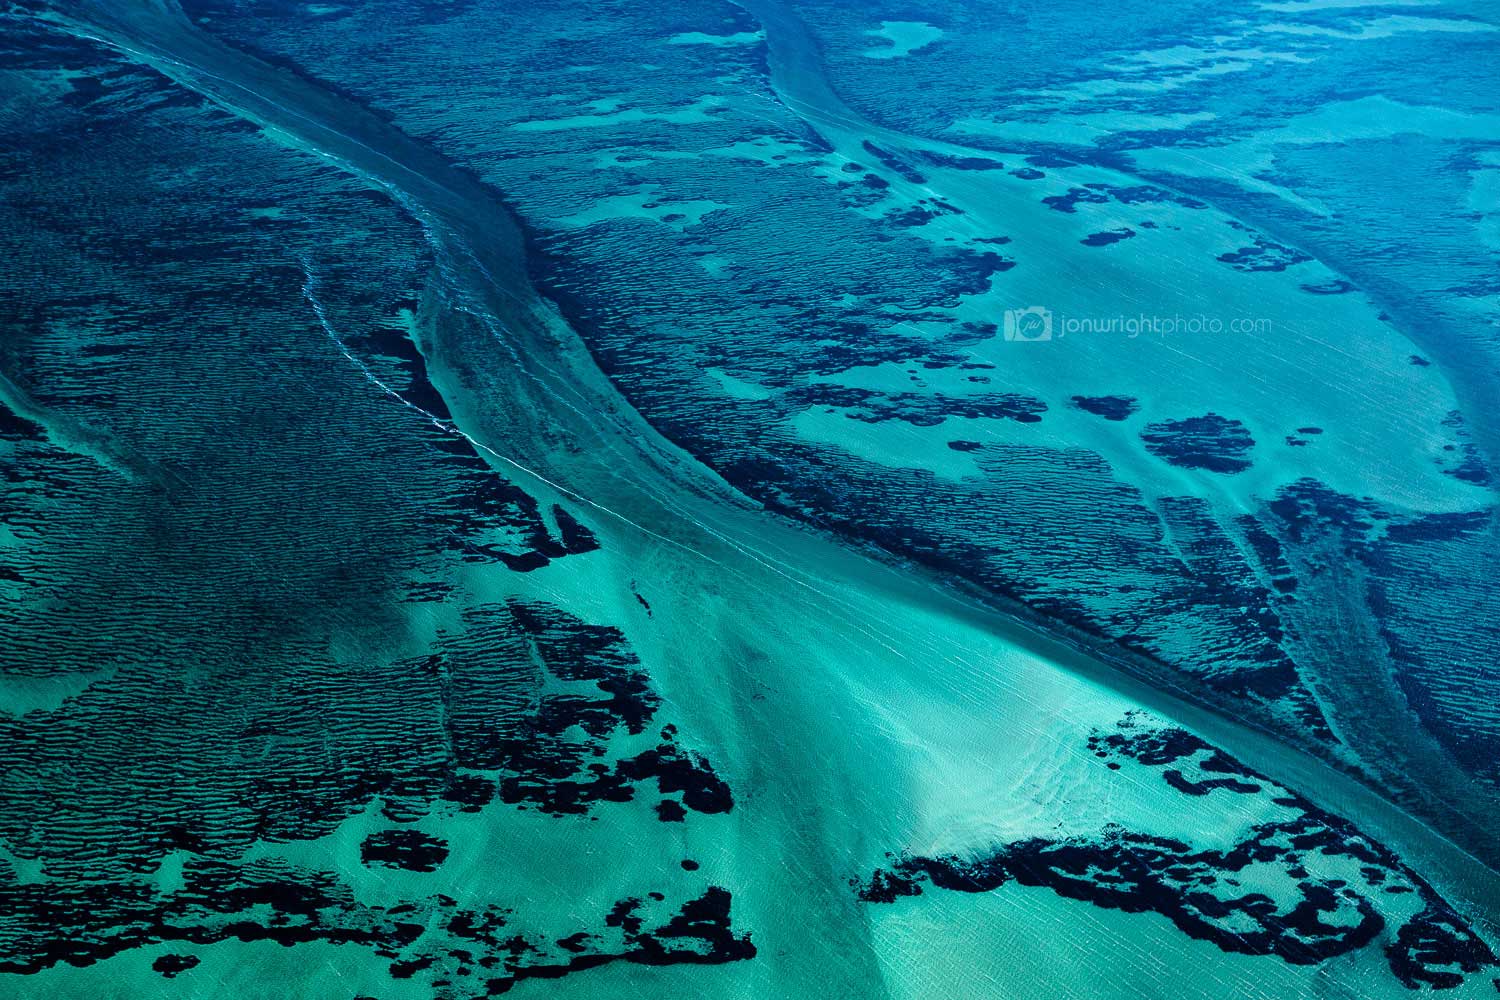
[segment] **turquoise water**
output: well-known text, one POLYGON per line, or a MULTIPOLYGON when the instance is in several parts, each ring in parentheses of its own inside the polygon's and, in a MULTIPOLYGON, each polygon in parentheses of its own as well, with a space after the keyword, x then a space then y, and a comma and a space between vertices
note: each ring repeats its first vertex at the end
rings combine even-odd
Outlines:
POLYGON ((23 997, 839 996, 844 998, 1493 996, 1499 902, 1492 611, 1496 22, 1485 9, 1279 2, 1231 12, 1189 3, 1138 11, 949 4, 928 8, 750 0, 743 4, 27 2, 0 14, 0 184, 4 189, 0 441, 6 485, 0 542, 0 995, 23 997))

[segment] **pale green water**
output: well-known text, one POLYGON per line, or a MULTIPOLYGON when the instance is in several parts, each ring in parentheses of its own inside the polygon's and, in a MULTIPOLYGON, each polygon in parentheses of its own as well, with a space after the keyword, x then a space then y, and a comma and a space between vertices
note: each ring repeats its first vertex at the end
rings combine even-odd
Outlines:
MULTIPOLYGON (((422 655, 474 606, 540 600, 625 636, 689 749, 704 752, 735 792, 734 811, 662 824, 646 794, 589 815, 553 817, 494 800, 470 813, 443 802, 402 826, 443 838, 450 852, 432 873, 373 868, 360 860, 361 841, 396 822, 380 814, 379 796, 316 840, 260 838, 242 858, 328 873, 357 903, 378 908, 445 894, 463 907, 510 906, 529 937, 554 941, 598 923, 614 902, 652 888, 675 900, 716 884, 733 893, 733 928, 753 936, 756 958, 720 965, 615 965, 519 984, 517 995, 761 997, 1367 997, 1408 995, 1390 974, 1382 947, 1425 905, 1419 894, 1371 895, 1388 928, 1371 944, 1313 965, 1239 954, 1185 935, 1159 912, 1126 913, 1016 882, 983 894, 937 891, 883 905, 861 902, 853 888, 897 854, 978 859, 998 845, 1035 839, 1096 843, 1117 826, 1205 851, 1229 851, 1256 827, 1300 816, 1278 781, 1380 838, 1483 930, 1493 913, 1494 874, 1427 827, 1300 749, 1151 689, 1122 671, 947 589, 918 567, 875 558, 762 510, 664 438, 624 401, 557 310, 531 290, 515 225, 488 193, 399 132, 294 77, 269 71, 177 21, 102 11, 97 26, 120 51, 261 126, 287 157, 317 157, 394 200, 422 225, 439 262, 407 323, 457 427, 493 467, 548 507, 562 504, 596 533, 602 546, 523 574, 491 561, 445 562, 449 601, 404 606, 390 628, 331 625, 328 654, 341 668, 422 655), (1265 790, 1183 796, 1146 765, 1109 766, 1088 744, 1134 711, 1145 726, 1180 724, 1268 776, 1265 790)), ((1003 232, 1031 265, 951 307, 957 318, 984 318, 1012 305, 1051 304, 1059 315, 1215 308, 1268 320, 1272 335, 1152 339, 1078 333, 1035 345, 986 340, 971 357, 1003 362, 991 387, 1047 396, 1048 417, 1038 428, 995 419, 948 419, 939 427, 860 423, 810 408, 787 419, 785 432, 866 456, 963 480, 970 460, 944 446, 953 437, 1092 449, 1112 457, 1114 474, 1149 498, 1196 496, 1229 519, 1304 476, 1402 510, 1469 510, 1480 488, 1442 474, 1442 417, 1458 403, 1440 368, 1405 364, 1412 347, 1359 295, 1319 300, 1316 324, 1290 277, 1212 265, 1245 242, 1218 211, 1151 205, 1157 224, 1123 245, 1079 252, 1080 238, 1137 219, 1123 207, 1085 204, 1062 216, 1037 200, 1084 181, 1122 182, 1104 169, 1076 168, 1064 182, 924 166, 925 182, 893 181, 882 212, 936 196, 964 211, 915 230, 937 245, 1003 232), (1289 422, 1325 430, 1313 446, 1281 452, 1233 478, 1195 477, 1149 457, 1135 440, 1139 423, 1213 408, 1227 398, 1265 449, 1289 422), (1072 391, 1127 392, 1142 404, 1128 423, 1103 422, 1066 407, 1072 391)), ((148 944, 80 969, 63 965, 0 985, 26 997, 414 997, 468 993, 418 977, 398 981, 361 945, 148 944), (165 952, 198 956, 198 967, 167 981, 149 966, 165 952)), ((554 221, 578 229, 622 219, 686 230, 708 221, 723 203, 646 190, 561 208, 554 221)), ((1352 858, 1307 850, 1303 877, 1272 861, 1238 872, 1243 891, 1290 904, 1304 878, 1361 885, 1352 858)), ((814 117, 832 149, 805 162, 829 176, 868 139, 951 153, 955 147, 886 133, 826 106, 814 117)), ((616 108, 528 121, 520 131, 561 132, 650 119, 690 126, 717 105, 697 98, 670 112, 616 108)), ((910 373, 895 365, 850 367, 821 381, 905 391, 910 373)), ((762 403, 776 391, 709 366, 701 374, 731 399, 762 403)), ((181 855, 169 851, 152 879, 164 898, 181 889, 181 855)), ((607 753, 624 757, 656 740, 614 732, 607 753)), ((673 44, 739 45, 752 39, 685 32, 673 44)), ((775 161, 772 144, 703 154, 775 161)), ((388 392, 363 368, 358 390, 394 408, 388 392)), ((1478 974, 1449 996, 1491 995, 1478 974)), ((914 53, 924 35, 896 33, 890 40, 914 53)), ((923 385, 962 392, 938 370, 923 385)), ((1335 277, 1315 264, 1298 279, 1335 277)))

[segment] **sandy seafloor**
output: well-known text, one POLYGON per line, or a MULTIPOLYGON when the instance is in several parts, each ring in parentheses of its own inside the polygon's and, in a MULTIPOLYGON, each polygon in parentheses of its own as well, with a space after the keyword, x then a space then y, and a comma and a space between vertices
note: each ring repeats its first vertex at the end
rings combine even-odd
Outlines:
POLYGON ((33 997, 1175 997, 1492 996, 1500 980, 1493 484, 1496 20, 1464 5, 1263 4, 1237 12, 1179 3, 1146 12, 760 2, 725 4, 25 2, 6 7, 0 57, 4 237, 0 409, 5 481, 0 676, 0 996, 33 997), (1050 338, 1007 338, 1006 310, 1050 309, 1050 338), (1114 316, 1218 323, 1160 333, 1087 326, 1114 316))

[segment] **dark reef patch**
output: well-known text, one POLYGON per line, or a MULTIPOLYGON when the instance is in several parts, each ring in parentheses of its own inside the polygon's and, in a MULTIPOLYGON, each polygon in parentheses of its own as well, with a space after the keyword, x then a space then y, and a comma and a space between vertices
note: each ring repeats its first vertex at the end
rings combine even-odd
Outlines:
POLYGON ((1255 237, 1253 244, 1219 255, 1216 259, 1240 271, 1249 272, 1269 271, 1280 272, 1291 266, 1311 260, 1311 256, 1295 249, 1276 243, 1264 237, 1255 237))
POLYGON ((1213 794, 1272 795, 1275 805, 1296 810, 1296 816, 1254 824, 1228 849, 1197 849, 1180 841, 1108 826, 1096 839, 1027 839, 1007 844, 976 858, 903 856, 854 885, 862 901, 887 904, 922 894, 926 888, 975 893, 992 891, 1010 883, 1047 888, 1064 897, 1131 913, 1155 912, 1168 918, 1181 932, 1231 953, 1274 956, 1292 965, 1314 965, 1369 946, 1388 926, 1375 905, 1380 896, 1398 891, 1420 894, 1427 906, 1398 927, 1384 953, 1392 975, 1410 988, 1459 986, 1465 975, 1497 967, 1496 957, 1437 894, 1388 850, 1298 796, 1276 788, 1260 776, 1185 731, 1142 726, 1133 712, 1111 733, 1096 732, 1088 742, 1095 755, 1158 770, 1166 784, 1191 797, 1213 794), (1241 872, 1279 866, 1296 889, 1282 901, 1242 886, 1241 872), (1308 868, 1316 859, 1355 861, 1359 880, 1312 877, 1308 868))
POLYGON ((866 139, 862 144, 863 149, 877 159, 882 165, 896 173, 909 182, 914 184, 923 185, 927 183, 927 179, 902 155, 878 145, 866 139))
POLYGON ((1076 212, 1076 206, 1082 203, 1101 204, 1108 203, 1110 199, 1107 194, 1090 186, 1070 188, 1065 194, 1045 197, 1041 202, 1056 211, 1072 214, 1076 212))
POLYGON ((797 407, 834 407, 845 411, 849 417, 869 423, 897 420, 919 426, 936 426, 950 417, 1008 419, 1023 423, 1038 423, 1047 407, 1041 400, 1019 394, 977 393, 970 395, 950 395, 939 393, 886 393, 870 389, 819 383, 797 388, 786 393, 789 405, 797 407))
POLYGON ((1112 421, 1123 421, 1139 409, 1138 403, 1133 397, 1113 395, 1101 396, 1086 396, 1076 395, 1071 397, 1071 405, 1075 408, 1112 421))
POLYGON ((1204 202, 1152 185, 1115 186, 1100 181, 1070 188, 1065 194, 1044 198, 1043 203, 1054 210, 1072 214, 1080 204, 1103 204, 1111 202, 1126 205, 1155 204, 1173 204, 1193 209, 1202 209, 1207 207, 1204 202))
POLYGON ((925 149, 917 151, 917 155, 926 162, 939 167, 968 170, 1004 170, 1004 164, 1000 161, 981 156, 948 154, 925 149))
MULTIPOLYGON (((313 942, 360 947, 391 960, 388 975, 397 980, 422 976, 434 986, 453 976, 474 976, 482 993, 499 994, 530 978, 550 979, 617 961, 650 965, 714 964, 751 959, 757 952, 748 935, 735 933, 731 920, 731 894, 717 885, 673 908, 662 892, 622 900, 584 929, 554 941, 522 931, 516 912, 502 907, 463 908, 451 897, 437 895, 389 907, 365 905, 327 875, 280 864, 260 863, 238 866, 198 859, 184 869, 185 889, 164 899, 144 885, 117 892, 78 891, 33 885, 8 886, 0 891, 0 902, 44 909, 65 940, 54 940, 29 959, 0 959, 0 973, 34 973, 62 961, 83 967, 152 942, 188 942, 205 946, 223 941, 268 941, 287 946, 313 942)), ((152 965, 169 978, 198 964, 193 956, 166 955, 152 965)))
POLYGON ((1203 416, 1152 423, 1141 434, 1148 451, 1178 467, 1230 474, 1241 472, 1252 466, 1247 456, 1255 444, 1242 422, 1211 413, 1203 416))
POLYGON ((152 969, 161 974, 164 978, 171 979, 182 973, 190 970, 199 965, 201 960, 194 955, 168 953, 153 960, 152 969))
POLYGON ((1083 245, 1093 247, 1099 247, 1111 245, 1132 238, 1136 235, 1134 231, 1128 228, 1123 228, 1114 230, 1103 231, 1090 234, 1079 241, 1083 245))

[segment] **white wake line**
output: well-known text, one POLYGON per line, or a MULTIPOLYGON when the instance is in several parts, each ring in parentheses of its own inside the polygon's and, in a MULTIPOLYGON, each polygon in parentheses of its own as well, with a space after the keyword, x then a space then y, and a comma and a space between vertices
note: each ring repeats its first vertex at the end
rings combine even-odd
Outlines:
MULTIPOLYGON (((631 527, 649 537, 743 578, 744 574, 703 551, 639 523, 623 513, 600 503, 550 478, 479 440, 452 421, 441 418, 406 399, 401 393, 382 380, 360 359, 350 351, 336 332, 315 292, 316 279, 305 260, 303 294, 314 310, 325 333, 344 357, 381 391, 444 432, 461 438, 477 449, 572 499, 631 527)), ((904 659, 911 658, 892 642, 902 637, 882 630, 880 635, 849 615, 868 617, 859 607, 787 571, 796 568, 728 537, 689 514, 683 508, 632 479, 626 480, 649 494, 664 507, 768 570, 842 608, 841 619, 889 652, 904 659)), ((953 663, 953 657, 939 652, 934 645, 928 651, 953 663)), ((625 458, 611 442, 610 446, 621 459, 625 458)), ((955 664, 970 665, 959 659, 955 664)))
MULTIPOLYGON (((320 303, 313 305, 327 334, 343 355, 380 389, 440 429, 462 437, 474 447, 560 493, 675 548, 743 576, 702 551, 656 531, 550 478, 471 436, 451 421, 445 421, 411 403, 372 373, 364 363, 350 353, 327 320, 320 303)), ((879 635, 847 614, 869 619, 870 611, 834 595, 802 576, 807 571, 731 538, 710 527, 641 482, 610 470, 609 474, 636 487, 663 506, 756 563, 842 609, 841 620, 901 659, 912 659, 893 643, 899 638, 910 644, 912 637, 879 630, 879 635)), ((176 68, 183 74, 219 81, 324 132, 351 143, 426 183, 427 178, 399 161, 299 111, 265 97, 238 82, 197 68, 171 56, 142 50, 115 39, 103 37, 70 25, 65 28, 72 34, 116 49, 151 66, 156 61, 176 68)), ((329 161, 344 171, 386 191, 418 221, 442 264, 445 250, 426 213, 407 192, 319 146, 299 144, 302 149, 329 161)), ((507 339, 496 334, 494 325, 506 330, 507 325, 484 310, 460 307, 489 326, 492 338, 504 345, 522 372, 553 398, 588 422, 589 416, 533 374, 507 339)), ((498 281, 463 240, 450 232, 466 256, 486 278, 489 287, 526 308, 528 304, 498 281)), ((216 100, 230 112, 280 131, 286 131, 221 97, 216 100)), ((537 361, 562 388, 572 389, 567 380, 552 368, 537 361)), ((448 263, 449 286, 462 294, 463 285, 448 263)), ((601 435, 609 449, 622 460, 626 460, 611 435, 601 435)), ((973 611, 987 610, 980 605, 952 596, 973 611)), ((937 653, 940 658, 953 664, 952 654, 937 653)), ((928 651, 936 653, 935 645, 927 641, 928 651)), ((191 88, 210 97, 214 97, 199 88, 191 88)), ((312 274, 304 268, 305 275, 312 281, 312 274)))
MULTIPOLYGON (((724 569, 730 568, 705 553, 638 523, 626 516, 554 481, 473 437, 450 421, 445 421, 412 404, 378 378, 361 362, 351 354, 328 324, 319 304, 315 307, 326 332, 342 353, 382 390, 444 431, 461 436, 473 446, 580 503, 629 525, 649 536, 724 569)), ((163 63, 190 77, 204 77, 224 83, 322 131, 335 135, 423 181, 428 178, 391 157, 303 113, 263 96, 235 81, 201 69, 167 55, 145 51, 115 39, 94 34, 78 26, 66 24, 63 29, 78 37, 97 42, 133 57, 149 66, 155 63, 163 63)), ((836 605, 842 605, 849 613, 859 613, 857 608, 788 571, 797 569, 731 539, 677 508, 678 515, 685 517, 703 531, 780 576, 836 605)), ((337 164, 344 171, 382 188, 417 217, 430 241, 436 242, 435 234, 407 194, 391 184, 369 174, 345 159, 317 146, 304 146, 305 150, 337 164)), ((458 240, 465 254, 488 279, 490 286, 525 307, 526 303, 495 279, 466 244, 458 240)), ((589 416, 548 387, 522 363, 513 345, 505 344, 523 372, 551 395, 587 421, 589 416)), ((898 657, 909 659, 901 650, 859 623, 846 618, 845 622, 898 657)), ((278 126, 219 97, 217 102, 237 115, 259 121, 263 126, 280 130, 278 126)), ((627 480, 614 474, 657 499, 668 510, 676 507, 636 480, 627 480)), ((542 365, 564 387, 568 383, 547 366, 542 365)), ((624 459, 611 440, 609 448, 624 459)), ((452 285, 461 290, 461 283, 453 279, 452 285)))
MULTIPOLYGON (((451 421, 446 421, 411 403, 379 378, 347 349, 328 320, 324 308, 314 293, 315 278, 304 261, 304 294, 314 309, 325 332, 338 348, 373 384, 444 431, 462 437, 472 445, 573 499, 621 521, 652 537, 704 559, 717 566, 724 565, 710 556, 647 527, 552 480, 471 436, 451 421)), ((405 172, 425 181, 425 177, 396 159, 301 112, 270 99, 231 79, 207 71, 161 53, 141 50, 118 40, 93 34, 69 24, 65 29, 73 35, 111 47, 150 65, 154 62, 165 63, 190 76, 204 77, 226 84, 318 129, 338 136, 405 172)), ((418 219, 428 239, 441 254, 441 248, 424 215, 404 192, 389 183, 362 170, 347 160, 319 147, 311 146, 307 150, 336 164, 343 170, 385 190, 418 219)), ((512 345, 497 336, 505 344, 523 372, 556 399, 583 417, 588 416, 545 385, 522 364, 512 345)), ((502 286, 460 239, 465 253, 496 289, 524 306, 524 302, 502 286)), ((236 114, 254 118, 260 117, 220 99, 236 114)), ((462 287, 455 274, 449 274, 450 284, 457 289, 462 287)), ((262 121, 263 126, 279 129, 274 123, 262 121)), ((554 370, 553 377, 566 384, 554 370)))
MULTIPOLYGON (((927 632, 893 631, 875 625, 870 611, 787 571, 800 572, 797 567, 737 541, 702 522, 681 507, 633 479, 626 479, 668 509, 759 565, 821 598, 843 623, 902 660, 912 661, 918 650, 969 675, 994 676, 994 660, 983 656, 975 657, 965 646, 938 641, 927 632)), ((745 579, 744 571, 727 565, 700 550, 648 528, 625 515, 555 481, 468 434, 452 421, 442 419, 409 401, 379 377, 347 348, 332 326, 315 292, 316 278, 304 260, 304 292, 326 334, 342 354, 376 387, 439 429, 459 437, 485 453, 569 497, 677 549, 745 579)), ((1012 696, 1034 708, 1037 718, 1044 718, 1051 707, 1009 683, 1012 696)), ((401 193, 400 201, 422 221, 424 230, 440 256, 444 251, 422 212, 401 193)), ((1064 752, 1092 764, 1092 758, 1082 746, 1068 746, 1064 752)), ((1145 776, 1125 779, 1144 792, 1156 788, 1145 776)), ((987 610, 973 601, 950 595, 962 605, 976 611, 987 610)), ((1035 724, 1023 726, 1039 739, 1047 736, 1043 729, 1035 724)), ((1256 803, 1246 802, 1240 811, 1248 817, 1253 813, 1256 803)), ((1153 711, 1150 715, 1168 725, 1174 724, 1170 718, 1153 711)), ((513 346, 502 337, 494 336, 503 343, 520 364, 513 346)), ((611 436, 607 447, 624 459, 611 436)), ((982 698, 977 693, 966 698, 970 704, 979 704, 982 698)), ((578 409, 548 390, 549 394, 580 414, 578 409)))
MULTIPOLYGON (((743 577, 743 572, 726 566, 709 555, 643 526, 624 515, 563 486, 477 440, 450 421, 444 420, 405 399, 399 392, 375 375, 364 362, 348 350, 333 328, 315 292, 316 279, 308 265, 302 262, 306 279, 303 292, 317 315, 326 334, 339 350, 372 384, 443 431, 461 437, 475 447, 546 484, 564 494, 672 546, 743 577)), ((910 656, 884 639, 898 637, 951 666, 973 673, 987 673, 980 668, 984 662, 961 654, 964 647, 955 650, 952 643, 937 643, 926 633, 916 636, 906 633, 877 635, 858 621, 840 614, 842 620, 895 655, 910 660, 910 656)), ((790 576, 760 557, 761 553, 747 549, 687 514, 681 513, 686 519, 758 563, 849 612, 859 614, 857 607, 806 582, 790 576)), ((1044 718, 1049 706, 1011 686, 1012 695, 1035 708, 1038 718, 1044 718)), ((1123 779, 1145 791, 1155 790, 1156 785, 1147 778, 1133 776, 1123 779)), ((1092 757, 1081 747, 1068 746, 1065 751, 1076 758, 1092 762, 1092 757)), ((1246 802, 1239 811, 1247 818, 1259 814, 1256 802, 1246 802)), ((1046 736, 1042 727, 1024 726, 1036 737, 1046 736)), ((1159 713, 1149 712, 1150 716, 1170 726, 1173 722, 1159 713)), ((981 699, 976 695, 967 700, 977 704, 981 699)))
MULTIPOLYGON (((373 373, 365 363, 347 349, 332 327, 313 289, 316 280, 304 263, 304 271, 308 280, 303 289, 325 332, 341 353, 375 386, 443 431, 459 436, 474 446, 574 499, 623 522, 653 537, 739 576, 744 574, 702 552, 643 526, 616 511, 595 502, 553 481, 477 440, 453 424, 412 403, 373 373)), ((803 581, 790 577, 766 561, 688 515, 683 515, 710 534, 794 583, 852 611, 857 611, 853 606, 803 581)), ((976 664, 970 658, 943 651, 942 646, 924 634, 914 643, 950 665, 974 671, 976 664)), ((859 623, 841 615, 846 624, 858 630, 894 654, 906 659, 910 657, 859 623)), ((1012 687, 1012 695, 1036 708, 1038 718, 1045 717, 1048 706, 1012 687)), ((1155 790, 1156 784, 1145 777, 1131 776, 1122 779, 1144 791, 1155 790)), ((1092 763, 1092 757, 1083 748, 1070 745, 1063 750, 1074 757, 1092 763)), ((1247 801, 1240 811, 1246 817, 1258 814, 1257 803, 1247 801)), ((1170 719, 1148 710, 1149 716, 1170 726, 1174 724, 1170 719)), ((1038 737, 1046 735, 1041 726, 1022 726, 1038 737)), ((914 637, 904 633, 902 637, 910 642, 914 637)), ((1126 852, 1133 854, 1129 847, 1121 845, 1126 852)), ((978 703, 976 696, 969 701, 978 703)))
MULTIPOLYGON (((987 661, 983 658, 976 662, 962 647, 955 649, 953 643, 939 643, 926 633, 916 637, 907 632, 892 632, 864 622, 871 619, 869 611, 832 594, 799 575, 804 571, 721 534, 637 481, 617 477, 631 483, 702 530, 763 567, 837 608, 838 617, 847 625, 904 661, 914 658, 893 643, 900 639, 910 648, 922 649, 950 665, 973 671, 987 661)), ((373 385, 441 430, 460 437, 479 450, 568 497, 672 547, 744 578, 744 572, 726 565, 703 552, 641 524, 623 514, 561 484, 470 435, 452 421, 445 420, 408 401, 348 350, 333 328, 315 292, 316 279, 304 261, 304 292, 328 337, 338 349, 373 385)), ((443 248, 427 217, 407 192, 362 170, 343 158, 315 146, 303 148, 338 165, 341 169, 387 191, 417 219, 442 262, 443 248)), ((245 87, 215 74, 203 73, 210 78, 220 80, 326 132, 340 136, 422 180, 426 178, 383 153, 276 102, 267 100, 245 87)), ((561 403, 587 420, 587 415, 548 387, 524 365, 512 344, 491 329, 492 337, 503 342, 524 373, 561 403)), ((452 234, 473 264, 484 274, 490 286, 525 307, 526 303, 496 280, 464 242, 452 234)), ((150 62, 150 54, 94 36, 84 35, 150 62)), ((169 58, 165 61, 192 75, 196 70, 181 61, 169 58)), ((450 286, 462 294, 463 287, 456 273, 449 272, 450 286)), ((489 326, 491 320, 505 330, 506 325, 493 316, 474 314, 489 326)), ((980 605, 954 595, 950 596, 974 610, 984 610, 980 605)), ((611 451, 624 458, 611 436, 604 436, 611 451)), ((548 366, 542 365, 565 388, 569 383, 548 366)), ((1069 747, 1073 756, 1086 757, 1082 747, 1069 747)), ((1046 708, 1037 699, 1021 696, 1042 711, 1046 708)), ((229 105, 230 111, 244 115, 245 110, 229 105)), ((1150 713, 1171 725, 1171 720, 1154 712, 1150 713)), ((1144 786, 1145 780, 1132 782, 1144 786)))
MULTIPOLYGON (((451 421, 441 419, 406 400, 349 351, 328 322, 320 302, 312 302, 325 331, 341 353, 378 388, 443 431, 460 436, 476 448, 558 492, 662 542, 743 578, 744 574, 689 545, 662 534, 550 478, 471 436, 451 421)), ((871 620, 870 610, 830 593, 802 576, 806 571, 729 537, 706 524, 643 483, 610 470, 611 475, 636 487, 661 505, 758 564, 841 609, 840 619, 902 660, 912 658, 892 643, 899 639, 912 646, 914 636, 870 627, 847 616, 871 620)), ((158 60, 187 74, 220 81, 322 131, 340 137, 425 182, 427 177, 364 143, 220 75, 200 70, 178 59, 138 49, 122 42, 69 27, 71 33, 121 51, 148 64, 158 60)), ((397 186, 372 175, 347 160, 320 147, 303 145, 302 149, 330 161, 344 171, 382 188, 417 219, 442 264, 446 253, 426 214, 409 194, 397 186)), ((587 421, 589 416, 566 400, 529 370, 507 338, 497 335, 492 323, 505 330, 507 325, 491 315, 464 308, 490 327, 492 338, 503 344, 525 374, 548 394, 587 421)), ((457 235, 452 233, 467 258, 484 274, 490 287, 524 307, 528 304, 503 286, 457 235)), ((939 651, 939 645, 924 635, 917 644, 951 665, 976 666, 968 657, 939 651)), ((993 612, 988 608, 955 594, 948 595, 975 612, 993 612)), ((253 119, 258 117, 220 97, 218 101, 233 113, 253 119)), ((463 284, 448 263, 449 286, 463 294, 463 284)), ((626 458, 610 435, 602 435, 608 448, 622 460, 626 458)), ((555 370, 541 364, 563 388, 573 388, 555 370)), ((877 132, 886 131, 851 118, 845 127, 860 125, 877 132)), ((262 124, 283 132, 278 126, 262 120, 262 124)), ((304 274, 313 283, 312 273, 304 266, 304 274)), ((805 119, 827 115, 797 115, 805 119)), ((310 285, 304 285, 304 295, 312 291, 310 285)), ((765 95, 752 95, 766 102, 765 95)), ((788 95, 777 93, 785 101, 788 95)))
POLYGON ((310 303, 325 333, 338 349, 366 378, 383 392, 446 433, 459 437, 475 447, 576 501, 621 521, 649 536, 695 555, 717 566, 723 564, 706 554, 645 526, 550 479, 533 469, 491 447, 463 430, 453 421, 444 419, 407 400, 402 394, 378 377, 367 364, 350 351, 333 328, 315 291, 316 280, 307 264, 303 262, 305 281, 302 290, 305 299, 310 303))
MULTIPOLYGON (((644 526, 624 515, 556 482, 471 436, 453 422, 440 418, 407 400, 372 372, 367 365, 350 352, 334 330, 321 303, 316 297, 314 276, 304 262, 304 273, 307 279, 303 287, 303 293, 313 308, 326 334, 344 356, 361 371, 371 383, 406 407, 416 412, 433 425, 447 433, 459 436, 476 448, 580 503, 618 520, 655 539, 742 577, 742 571, 729 567, 703 552, 644 526)), ((673 509, 703 531, 792 583, 822 597, 826 601, 857 613, 855 606, 783 570, 781 565, 796 570, 782 561, 763 556, 759 551, 743 545, 712 529, 636 481, 618 477, 637 486, 668 509, 673 509)), ((392 163, 406 172, 425 180, 416 171, 348 136, 275 102, 259 98, 293 116, 305 120, 322 130, 339 136, 392 163)), ((393 186, 360 170, 348 161, 317 147, 311 147, 311 151, 337 164, 346 171, 390 192, 394 190, 393 186)), ((525 302, 498 283, 462 240, 457 240, 465 253, 485 275, 492 287, 525 306, 525 302)), ((845 618, 846 623, 902 659, 911 659, 904 652, 888 643, 863 625, 845 618)), ((73 32, 78 36, 97 41, 150 62, 150 55, 110 40, 80 32, 73 32)), ((560 397, 555 391, 543 385, 546 392, 587 420, 587 414, 560 397)), ((973 666, 968 658, 939 653, 940 658, 951 664, 973 666)), ((254 96, 260 97, 244 86, 210 73, 200 75, 220 80, 254 96)), ((192 67, 177 60, 161 57, 167 63, 177 66, 191 74, 195 72, 192 67)), ((428 228, 419 212, 413 212, 423 224, 428 240, 434 240, 435 236, 428 228)), ((921 643, 932 652, 938 647, 924 634, 921 643)), ((1076 757, 1085 757, 1085 752, 1081 747, 1071 746, 1067 749, 1076 757)), ((1150 710, 1150 715, 1172 725, 1172 719, 1150 710)), ((543 365, 553 377, 566 386, 567 382, 548 366, 543 365)), ((411 202, 403 198, 396 200, 410 211, 414 208, 411 202)), ((522 364, 521 369, 541 386, 541 381, 522 364)), ((228 105, 230 111, 250 117, 244 110, 228 105)), ((461 292, 463 287, 452 274, 452 286, 461 292)), ((520 362, 513 345, 506 343, 510 353, 520 362)), ((1145 787, 1148 782, 1131 778, 1132 783, 1145 787)), ((979 605, 960 599, 960 603, 980 609, 979 605)), ((611 439, 608 446, 617 454, 621 454, 611 439)), ((1026 699, 1039 708, 1045 708, 1036 699, 1026 699)), ((1272 779, 1265 779, 1270 783, 1283 787, 1272 779)), ((909 644, 913 637, 906 635, 905 639, 909 644)), ((1247 803, 1244 811, 1248 813, 1251 804, 1247 803)), ((1126 847, 1127 853, 1135 853, 1126 847)), ((1241 936, 1231 929, 1230 933, 1241 936)))

